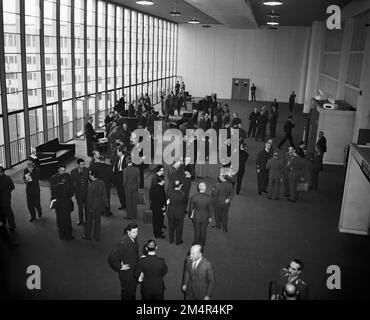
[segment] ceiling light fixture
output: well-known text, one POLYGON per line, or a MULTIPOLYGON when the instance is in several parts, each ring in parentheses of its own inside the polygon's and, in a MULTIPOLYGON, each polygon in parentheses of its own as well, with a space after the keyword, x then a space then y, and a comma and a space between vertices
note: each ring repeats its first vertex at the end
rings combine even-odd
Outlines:
POLYGON ((177 1, 174 1, 174 10, 170 12, 170 15, 174 17, 177 17, 182 15, 182 13, 177 10, 177 1))
POLYGON ((151 0, 137 0, 136 3, 141 5, 148 6, 152 5, 155 3, 151 0))
POLYGON ((266 23, 271 26, 276 26, 280 24, 278 22, 270 21, 266 23))
POLYGON ((263 1, 263 4, 269 6, 278 6, 283 4, 283 2, 281 1, 263 1))
POLYGON ((199 24, 200 22, 200 21, 194 18, 193 18, 187 22, 190 24, 199 24))
POLYGON ((269 14, 267 14, 267 16, 268 18, 273 19, 278 18, 281 16, 278 14, 273 12, 269 14))

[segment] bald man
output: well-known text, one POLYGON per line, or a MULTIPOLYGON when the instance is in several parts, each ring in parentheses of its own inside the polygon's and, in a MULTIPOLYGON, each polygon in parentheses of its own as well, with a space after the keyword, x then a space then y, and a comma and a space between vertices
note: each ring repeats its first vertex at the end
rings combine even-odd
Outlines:
POLYGON ((214 284, 215 280, 213 267, 209 261, 203 257, 202 248, 200 245, 191 246, 190 255, 186 263, 185 269, 182 289, 185 293, 185 300, 210 300, 214 288, 214 284))
POLYGON ((212 200, 210 196, 206 192, 206 184, 202 181, 198 186, 198 193, 192 196, 190 200, 189 208, 189 212, 190 218, 193 222, 195 236, 193 244, 201 244, 204 248, 206 241, 206 235, 208 223, 212 221, 212 200))

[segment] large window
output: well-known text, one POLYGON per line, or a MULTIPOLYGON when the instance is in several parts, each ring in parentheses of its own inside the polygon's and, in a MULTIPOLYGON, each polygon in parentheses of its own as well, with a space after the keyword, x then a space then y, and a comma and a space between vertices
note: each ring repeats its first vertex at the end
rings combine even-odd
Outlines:
POLYGON ((62 141, 68 141, 82 135, 85 122, 88 115, 94 116, 94 127, 103 126, 106 115, 124 93, 127 102, 135 101, 142 95, 148 93, 153 104, 160 103, 161 92, 168 92, 172 89, 176 75, 177 25, 159 18, 135 11, 115 3, 102 0, 0 0, 2 10, 0 14, 3 31, 4 54, 0 68, 4 71, 5 77, 0 94, 0 162, 9 167, 26 159, 30 151, 26 149, 57 137, 62 141), (6 105, 8 116, 2 118, 2 109, 6 105), (4 141, 4 137, 9 137, 9 141, 4 141))

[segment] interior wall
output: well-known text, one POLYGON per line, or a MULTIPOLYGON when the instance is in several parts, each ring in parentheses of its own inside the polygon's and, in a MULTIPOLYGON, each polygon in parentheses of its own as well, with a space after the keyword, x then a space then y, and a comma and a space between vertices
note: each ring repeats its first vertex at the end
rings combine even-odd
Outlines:
POLYGON ((307 68, 307 64, 311 27, 282 27, 277 30, 250 30, 230 29, 223 26, 213 26, 207 30, 195 25, 179 25, 178 65, 177 74, 183 77, 187 89, 193 96, 201 97, 211 93, 217 93, 220 98, 230 99, 232 90, 232 78, 243 78, 250 79, 257 87, 256 100, 271 101, 275 98, 282 102, 287 102, 292 91, 296 92, 297 96, 296 101, 303 104, 307 68))

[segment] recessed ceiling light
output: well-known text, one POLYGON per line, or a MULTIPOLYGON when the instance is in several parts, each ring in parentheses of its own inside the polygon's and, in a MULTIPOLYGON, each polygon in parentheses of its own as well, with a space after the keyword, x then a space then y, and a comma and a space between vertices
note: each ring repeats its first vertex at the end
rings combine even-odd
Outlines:
POLYGON ((283 2, 281 1, 264 1, 263 4, 269 6, 278 6, 283 4, 283 2))
POLYGON ((199 20, 198 20, 194 18, 193 18, 187 22, 190 24, 199 24, 200 23, 199 20))
POLYGON ((270 21, 266 23, 269 25, 272 26, 280 25, 278 24, 280 23, 276 22, 270 21))
POLYGON ((207 24, 206 24, 201 27, 203 28, 211 28, 211 25, 207 24))
POLYGON ((151 0, 137 0, 136 3, 141 5, 150 6, 148 5, 152 5, 155 3, 151 0))

